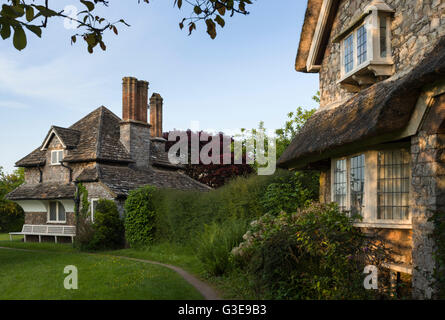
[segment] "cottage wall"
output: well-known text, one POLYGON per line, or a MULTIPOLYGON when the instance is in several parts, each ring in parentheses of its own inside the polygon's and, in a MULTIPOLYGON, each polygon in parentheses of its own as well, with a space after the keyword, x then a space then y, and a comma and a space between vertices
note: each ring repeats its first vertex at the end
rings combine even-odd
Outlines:
MULTIPOLYGON (((392 20, 391 29, 392 56, 395 63, 395 76, 401 75, 420 62, 421 58, 435 46, 440 36, 445 36, 445 1, 441 0, 385 0, 396 12, 392 20)), ((341 32, 351 21, 355 15, 361 12, 372 0, 342 0, 340 4, 320 71, 320 91, 321 95, 320 108, 324 109, 331 105, 353 96, 353 95, 340 87, 337 83, 341 76, 341 67, 340 44, 331 42, 333 38, 341 32)))

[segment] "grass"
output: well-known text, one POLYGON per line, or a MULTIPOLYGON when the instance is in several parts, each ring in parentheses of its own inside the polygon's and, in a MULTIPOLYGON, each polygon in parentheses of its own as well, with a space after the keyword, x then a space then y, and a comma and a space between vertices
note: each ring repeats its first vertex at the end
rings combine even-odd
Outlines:
MULTIPOLYGON (((8 233, 0 233, 0 241, 4 241, 8 240, 9 242, 10 238, 8 233)), ((13 240, 19 240, 23 239, 23 236, 19 235, 14 235, 13 238, 13 240)))
POLYGON ((195 300, 203 299, 201 295, 177 273, 169 269, 159 266, 107 256, 102 254, 90 254, 77 252, 71 245, 44 243, 23 243, 18 240, 12 241, 4 241, 4 235, 0 235, 0 246, 25 249, 41 250, 33 252, 0 249, 0 300, 31 299, 76 299, 80 300, 89 299, 99 300, 106 299, 113 299, 176 300, 186 299, 195 300), (66 265, 74 265, 78 268, 79 290, 66 290, 63 285, 66 275, 63 271, 66 265))

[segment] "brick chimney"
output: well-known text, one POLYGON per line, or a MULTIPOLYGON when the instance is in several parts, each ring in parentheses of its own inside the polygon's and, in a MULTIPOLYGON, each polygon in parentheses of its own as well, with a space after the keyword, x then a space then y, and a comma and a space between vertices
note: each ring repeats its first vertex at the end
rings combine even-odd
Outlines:
POLYGON ((150 126, 147 122, 148 96, 148 81, 139 81, 138 79, 131 77, 124 77, 122 87, 123 96, 122 97, 123 104, 122 121, 120 124, 120 140, 135 162, 135 167, 146 168, 149 166, 150 154, 149 156, 150 144, 150 126))
POLYGON ((150 114, 151 136, 154 137, 162 137, 163 131, 162 122, 163 124, 163 99, 160 94, 156 93, 154 93, 150 99, 150 114))

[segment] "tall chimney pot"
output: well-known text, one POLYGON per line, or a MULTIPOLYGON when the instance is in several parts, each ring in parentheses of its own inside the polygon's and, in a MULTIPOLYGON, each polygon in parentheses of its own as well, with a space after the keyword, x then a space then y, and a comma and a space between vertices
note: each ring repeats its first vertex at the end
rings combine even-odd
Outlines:
POLYGON ((151 133, 151 137, 162 137, 163 133, 163 99, 160 94, 156 93, 154 93, 150 99, 150 117, 151 133))

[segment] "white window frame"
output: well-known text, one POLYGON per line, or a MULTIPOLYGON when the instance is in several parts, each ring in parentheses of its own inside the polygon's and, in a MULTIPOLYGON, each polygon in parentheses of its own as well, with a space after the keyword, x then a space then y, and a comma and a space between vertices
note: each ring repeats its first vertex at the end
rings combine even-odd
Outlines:
POLYGON ((61 165, 61 161, 62 162, 64 157, 63 150, 64 149, 59 149, 57 150, 52 150, 51 153, 51 165, 54 166, 61 165), (53 154, 56 153, 57 162, 53 162, 53 154))
POLYGON ((355 27, 350 33, 346 34, 340 42, 340 53, 341 57, 340 61, 341 65, 341 77, 339 83, 365 68, 371 65, 393 65, 391 42, 391 17, 388 13, 376 11, 364 18, 363 22, 355 27), (363 27, 365 27, 367 40, 367 58, 360 64, 358 64, 358 59, 357 55, 358 51, 358 30, 363 27), (353 35, 353 54, 354 60, 352 71, 346 72, 345 68, 345 40, 351 35, 353 35), (387 53, 386 57, 381 57, 380 42, 380 18, 386 19, 386 41, 387 53))
POLYGON ((91 216, 90 214, 91 222, 94 223, 94 218, 95 212, 94 207, 94 203, 96 203, 101 199, 97 198, 93 198, 92 200, 91 198, 90 205, 90 210, 91 216))
MULTIPOLYGON (((409 219, 405 220, 401 220, 377 219, 378 209, 378 154, 380 150, 374 150, 363 152, 349 155, 349 156, 331 159, 331 201, 335 203, 334 186, 334 175, 335 165, 337 160, 347 159, 346 163, 347 173, 347 186, 346 209, 348 212, 351 207, 350 177, 351 163, 350 158, 363 154, 365 155, 365 172, 364 199, 362 211, 362 221, 356 221, 355 226, 358 227, 381 228, 404 229, 412 229, 412 213, 410 208, 409 213, 410 211, 409 219)), ((410 194, 411 192, 411 174, 410 176, 410 194)))
POLYGON ((48 202, 47 219, 47 223, 52 223, 61 224, 66 223, 67 213, 65 206, 63 206, 63 203, 59 201, 50 201, 48 202), (56 203, 56 220, 50 220, 50 217, 51 203, 56 203), (64 207, 65 211, 65 220, 59 220, 59 205, 61 205, 64 207))

